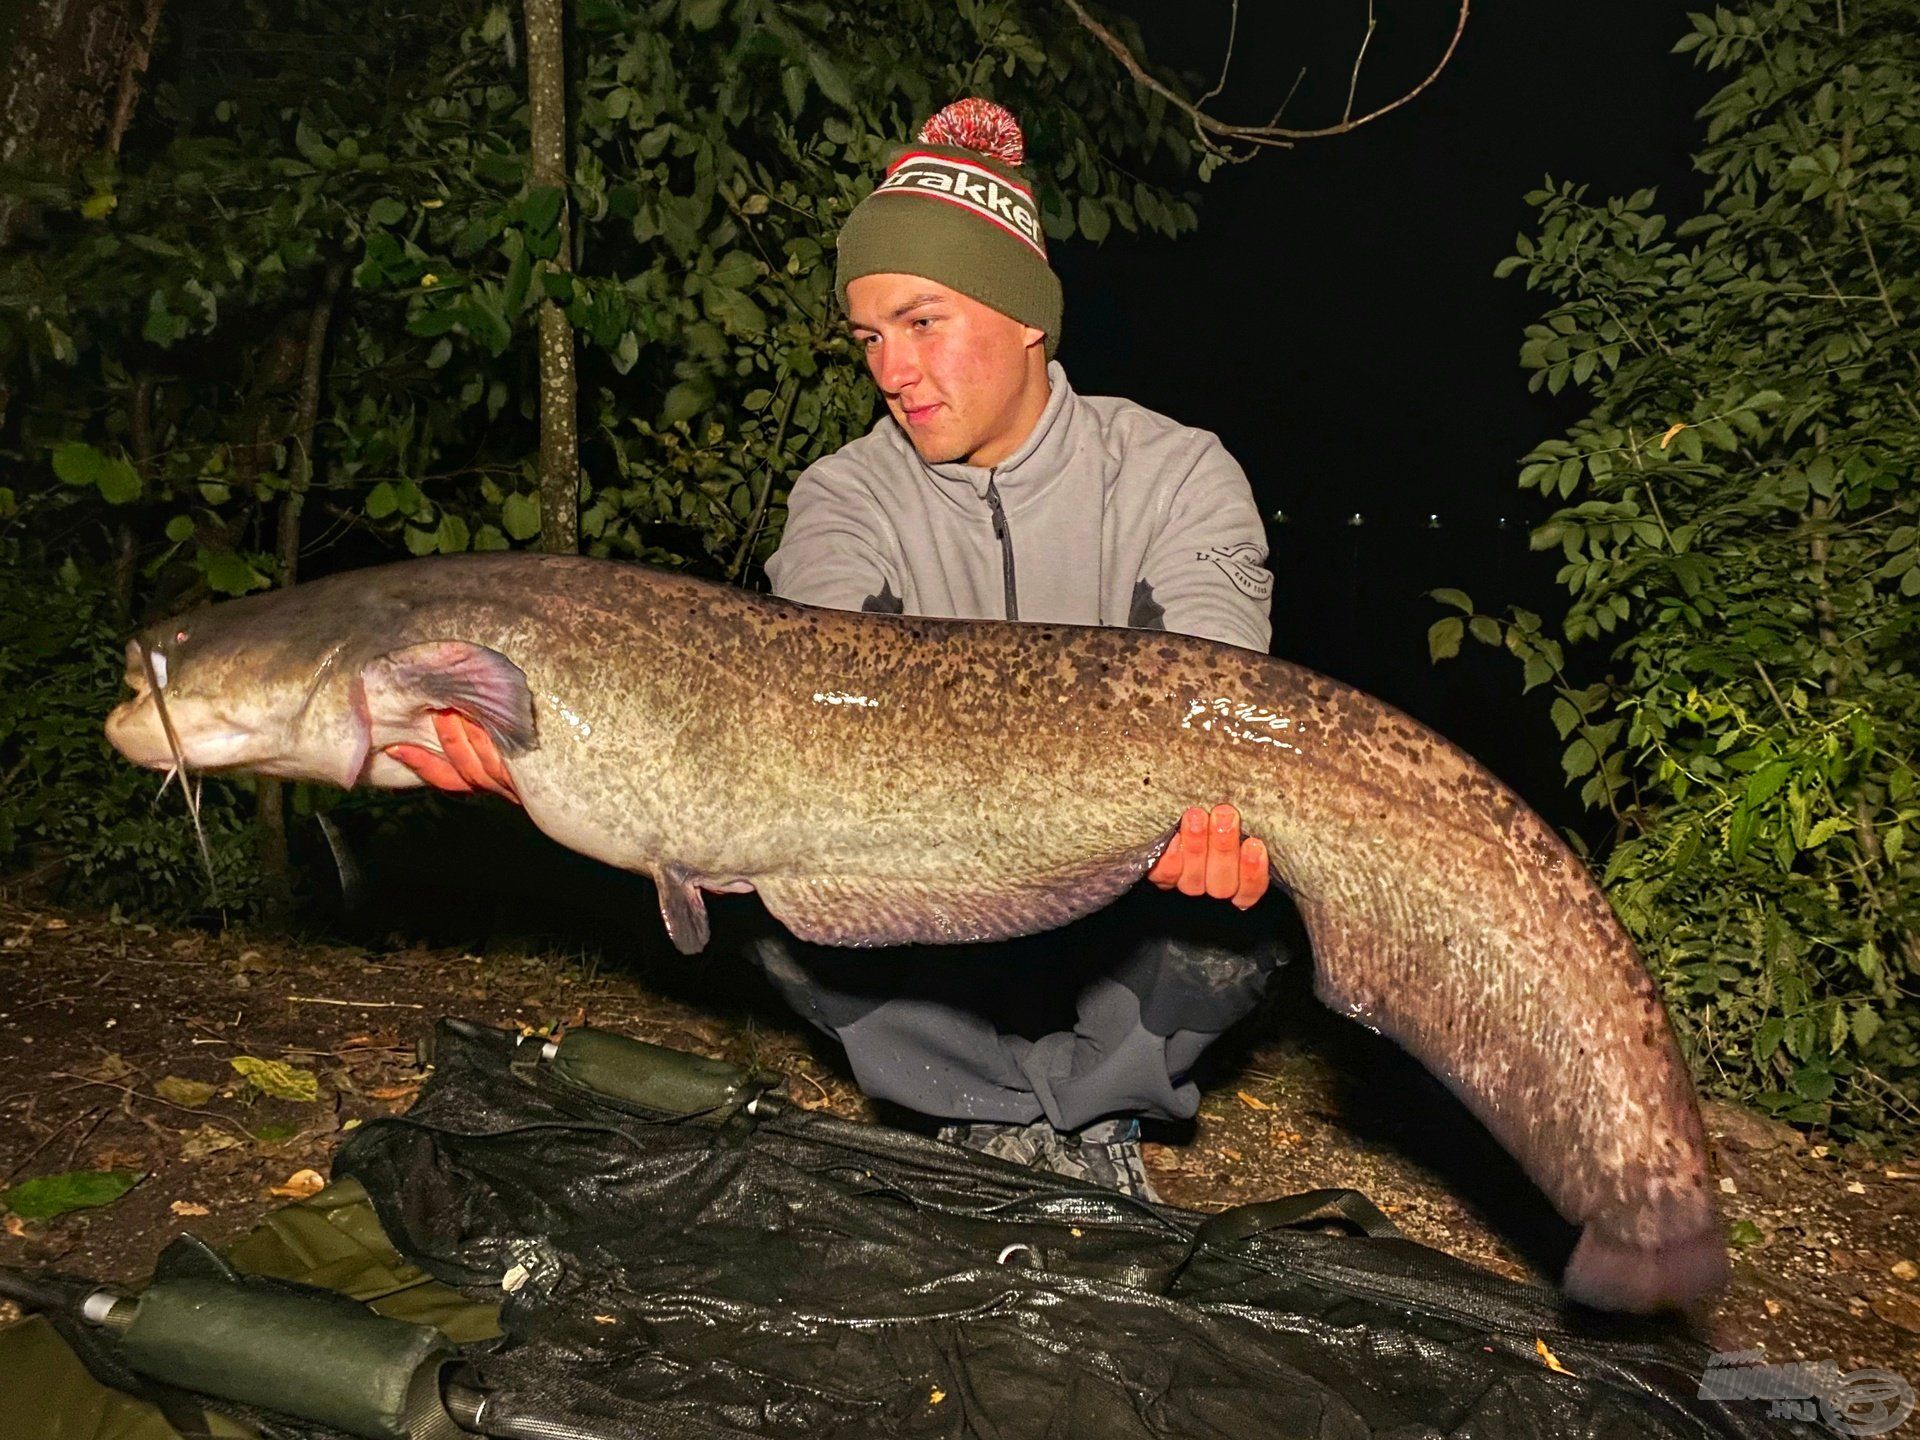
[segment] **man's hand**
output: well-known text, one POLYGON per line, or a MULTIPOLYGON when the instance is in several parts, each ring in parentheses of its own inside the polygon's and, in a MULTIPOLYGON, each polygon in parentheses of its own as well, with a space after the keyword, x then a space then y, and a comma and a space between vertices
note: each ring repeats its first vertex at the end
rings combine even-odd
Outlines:
POLYGON ((434 711, 432 719, 441 751, 405 742, 387 747, 385 752, 410 768, 430 786, 455 793, 485 792, 495 794, 517 804, 521 803, 502 757, 486 732, 455 711, 434 711))
POLYGON ((1269 862, 1264 842, 1254 837, 1242 838, 1241 823, 1236 807, 1220 803, 1210 812, 1196 805, 1185 812, 1180 827, 1146 877, 1162 889, 1177 888, 1182 894, 1230 899, 1236 908, 1248 909, 1264 895, 1269 885, 1269 862))

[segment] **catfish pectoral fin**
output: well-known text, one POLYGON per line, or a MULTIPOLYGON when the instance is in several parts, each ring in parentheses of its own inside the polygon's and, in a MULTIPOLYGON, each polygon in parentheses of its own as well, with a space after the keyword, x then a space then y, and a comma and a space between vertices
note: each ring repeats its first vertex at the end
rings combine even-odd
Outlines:
POLYGON ((524 672, 505 656, 487 647, 460 640, 434 640, 387 652, 367 665, 361 678, 371 723, 380 736, 375 743, 388 744, 392 734, 408 733, 428 711, 454 710, 484 730, 501 754, 510 758, 537 748, 532 698, 524 672))

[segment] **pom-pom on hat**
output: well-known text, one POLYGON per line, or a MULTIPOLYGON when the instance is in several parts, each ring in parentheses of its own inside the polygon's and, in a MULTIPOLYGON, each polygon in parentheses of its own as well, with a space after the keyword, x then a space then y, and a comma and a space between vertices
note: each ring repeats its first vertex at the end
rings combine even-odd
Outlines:
POLYGON ((1031 183, 1018 168, 1025 156, 1025 139, 1014 116, 1003 107, 975 96, 951 103, 927 121, 912 144, 894 148, 880 182, 844 223, 838 242, 836 293, 844 310, 851 281, 878 272, 923 276, 1046 332, 1045 353, 1051 358, 1058 346, 1063 307, 1062 287, 1047 261, 1045 234, 1031 183))
POLYGON ((930 118, 919 132, 918 138, 921 143, 963 148, 990 157, 1010 166, 1018 166, 1024 161, 1024 137, 1014 116, 1002 106, 978 97, 969 97, 954 102, 930 118))

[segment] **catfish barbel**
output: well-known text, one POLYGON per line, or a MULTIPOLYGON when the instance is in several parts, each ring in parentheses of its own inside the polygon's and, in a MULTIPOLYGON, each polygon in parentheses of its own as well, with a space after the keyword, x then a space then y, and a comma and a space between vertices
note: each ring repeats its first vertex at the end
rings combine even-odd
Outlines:
POLYGON ((1447 1083, 1582 1234, 1564 1272, 1568 1294, 1599 1307, 1640 1311, 1695 1302, 1724 1282, 1727 1264, 1692 1086, 1650 976, 1602 892, 1559 836, 1484 767, 1423 726, 1364 693, 1281 659, 1167 632, 881 615, 818 609, 610 560, 505 553, 405 561, 220 604, 153 628, 128 645, 132 697, 108 717, 107 737, 136 764, 398 788, 422 783, 387 750, 403 743, 439 752, 432 713, 454 710, 490 734, 533 823, 565 846, 655 880, 671 940, 690 954, 709 936, 702 891, 753 891, 800 938, 848 947, 992 940, 1052 928, 1108 904, 1144 876, 1190 803, 1231 801, 1301 912, 1313 946, 1317 995, 1332 1008, 1392 1037, 1447 1083))

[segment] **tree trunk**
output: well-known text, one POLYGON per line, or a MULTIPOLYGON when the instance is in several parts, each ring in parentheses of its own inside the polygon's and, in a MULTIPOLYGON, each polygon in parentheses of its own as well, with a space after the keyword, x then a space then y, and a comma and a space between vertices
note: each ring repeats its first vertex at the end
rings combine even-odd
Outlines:
MULTIPOLYGON (((326 342, 336 300, 346 270, 343 262, 336 260, 327 265, 320 294, 310 312, 305 338, 298 405, 292 436, 294 446, 291 481, 279 508, 276 541, 280 588, 297 583, 302 511, 313 476, 314 439, 321 399, 326 342)), ((284 925, 292 916, 292 886, 285 811, 285 787, 280 780, 262 777, 257 783, 258 853, 267 888, 264 916, 271 924, 284 925)))
MULTIPOLYGON (((539 482, 542 550, 571 554, 578 550, 578 493, 577 388, 571 327, 560 304, 547 298, 540 303, 537 315, 540 410, 539 482)), ((548 264, 563 271, 570 267, 570 235, 566 155, 566 104, 562 15, 564 0, 525 0, 531 143, 531 182, 534 187, 555 187, 561 191, 558 250, 548 264)))
POLYGON ((298 403, 292 435, 296 447, 292 459, 292 477, 279 511, 276 548, 279 565, 279 587, 291 586, 297 582, 301 515, 314 472, 313 447, 322 392, 325 348, 336 300, 345 276, 345 262, 334 259, 326 268, 320 293, 310 313, 305 339, 298 403))
MULTIPOLYGON (((16 8, 4 69, 0 71, 0 167, 33 169, 61 177, 104 137, 115 154, 136 106, 140 82, 164 0, 30 0, 16 8)), ((0 194, 0 249, 6 248, 18 233, 29 204, 16 194, 0 194)))

